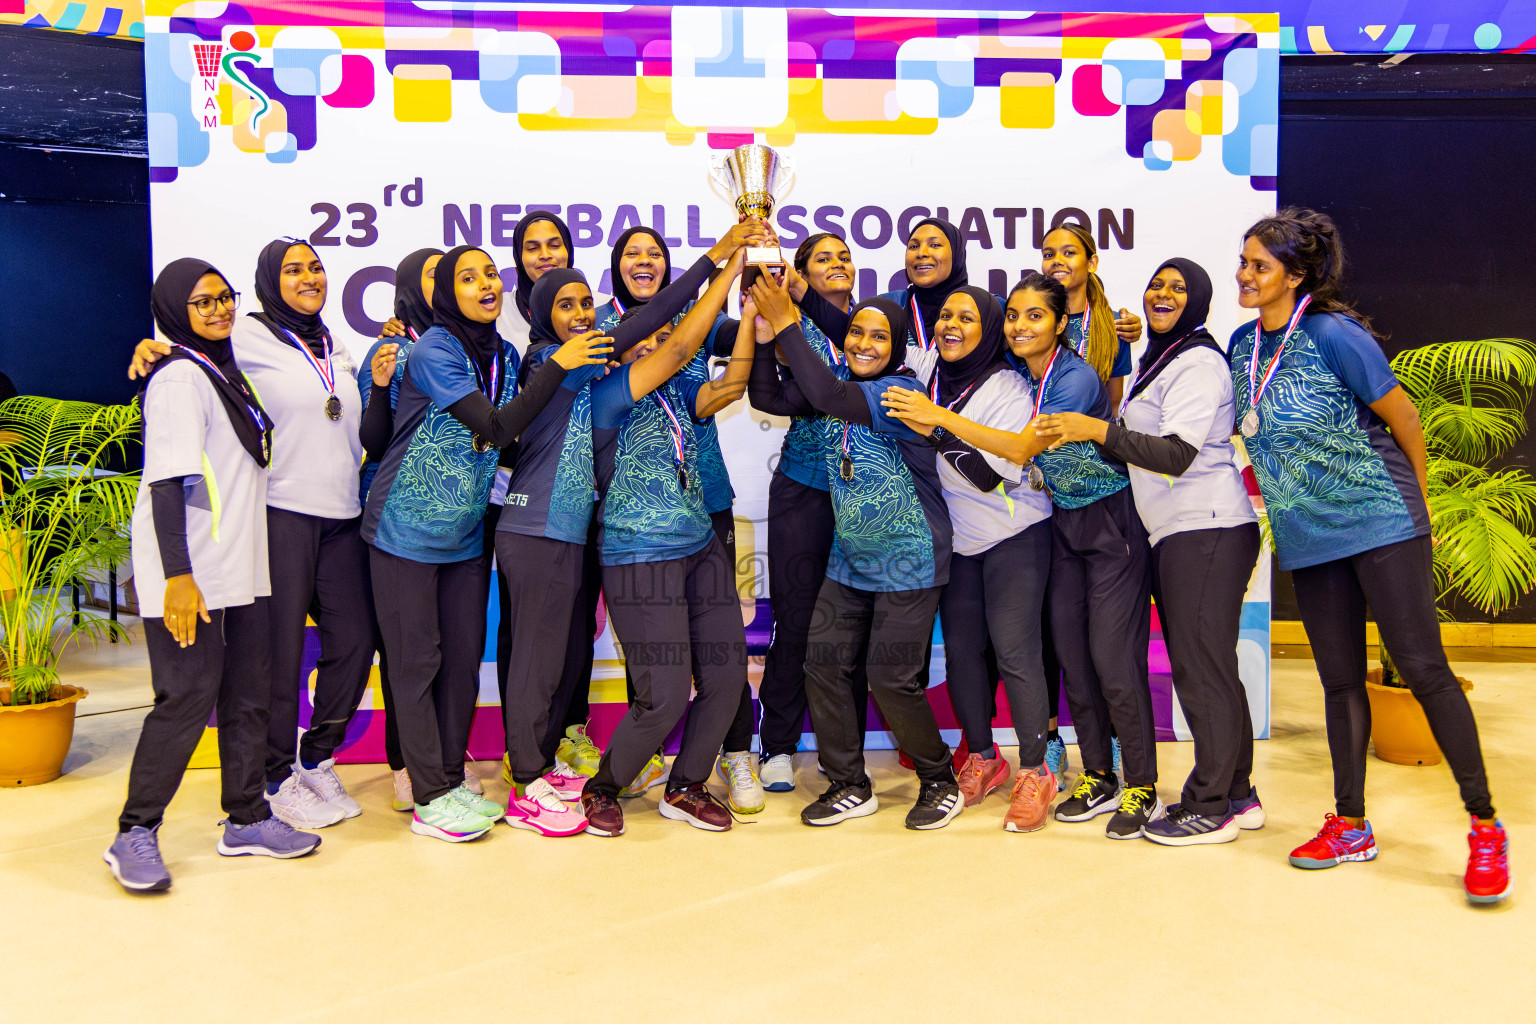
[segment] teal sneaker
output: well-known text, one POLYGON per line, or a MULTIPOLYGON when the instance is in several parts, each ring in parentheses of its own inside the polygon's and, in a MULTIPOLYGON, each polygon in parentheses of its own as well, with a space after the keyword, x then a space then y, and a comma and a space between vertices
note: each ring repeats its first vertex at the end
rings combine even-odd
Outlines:
POLYGON ((474 840, 491 830, 497 820, 478 813, 457 799, 451 791, 425 805, 415 804, 411 829, 414 833, 456 843, 474 840))

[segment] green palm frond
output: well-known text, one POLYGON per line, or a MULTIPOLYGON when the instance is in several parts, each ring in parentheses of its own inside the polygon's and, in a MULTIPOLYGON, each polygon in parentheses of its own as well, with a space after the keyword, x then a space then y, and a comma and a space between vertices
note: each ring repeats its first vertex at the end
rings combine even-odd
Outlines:
POLYGON ((1536 388, 1536 346, 1523 339, 1503 338, 1439 343, 1403 352, 1392 360, 1392 369, 1418 408, 1429 453, 1469 461, 1479 461, 1499 456, 1525 433, 1525 411, 1536 388))
POLYGON ((1536 525, 1536 480, 1520 469, 1492 471, 1447 459, 1432 459, 1429 465, 1431 521, 1435 540, 1434 569, 1442 597, 1454 591, 1490 616, 1507 609, 1536 586, 1536 544, 1530 534, 1536 525))

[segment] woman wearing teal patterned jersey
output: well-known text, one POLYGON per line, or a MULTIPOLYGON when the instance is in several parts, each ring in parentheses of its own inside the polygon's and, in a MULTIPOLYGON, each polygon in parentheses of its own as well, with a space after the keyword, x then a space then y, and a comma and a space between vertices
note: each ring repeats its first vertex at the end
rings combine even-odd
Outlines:
POLYGON ((1259 320, 1235 331, 1229 352, 1240 430, 1262 492, 1281 570, 1292 571, 1297 601, 1323 684, 1336 807, 1315 838, 1291 853, 1291 864, 1307 869, 1375 858, 1374 833, 1365 818, 1364 781, 1371 717, 1365 686, 1365 624, 1368 605, 1384 643, 1424 711, 1471 816, 1471 859, 1463 882, 1470 900, 1495 902, 1508 893, 1507 838, 1494 815, 1473 712, 1447 663, 1439 638, 1426 490, 1426 452, 1417 412, 1395 377, 1367 321, 1342 300, 1340 289, 1343 252, 1337 229, 1328 216, 1294 207, 1260 221, 1246 232, 1237 277, 1241 306, 1259 311, 1259 320))

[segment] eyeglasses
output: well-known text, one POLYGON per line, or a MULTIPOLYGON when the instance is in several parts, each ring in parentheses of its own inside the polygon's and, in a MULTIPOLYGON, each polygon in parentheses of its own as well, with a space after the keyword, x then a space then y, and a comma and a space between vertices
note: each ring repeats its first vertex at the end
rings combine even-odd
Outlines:
POLYGON ((194 308, 199 315, 206 318, 214 314, 217 306, 225 306, 232 312, 238 308, 240 297, 240 292, 226 292, 216 297, 201 297, 186 304, 194 308))

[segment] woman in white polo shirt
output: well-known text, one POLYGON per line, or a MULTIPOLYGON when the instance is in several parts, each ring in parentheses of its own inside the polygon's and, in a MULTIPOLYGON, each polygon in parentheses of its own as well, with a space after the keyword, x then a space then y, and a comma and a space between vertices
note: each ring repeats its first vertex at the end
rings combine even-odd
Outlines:
POLYGON ((1151 338, 1114 423, 1071 412, 1043 417, 1038 429, 1059 439, 1056 443, 1091 440, 1128 466, 1135 504, 1152 546, 1153 592, 1170 658, 1174 685, 1194 739, 1195 765, 1183 787, 1182 801, 1142 827, 1142 836, 1158 844, 1176 846, 1230 842, 1241 828, 1262 827, 1265 813, 1249 781, 1253 761, 1252 724, 1236 656, 1242 601, 1261 547, 1258 523, 1234 459, 1234 393, 1226 357, 1205 328, 1212 292, 1209 276, 1193 261, 1177 258, 1165 261, 1154 274, 1143 297, 1151 338))

